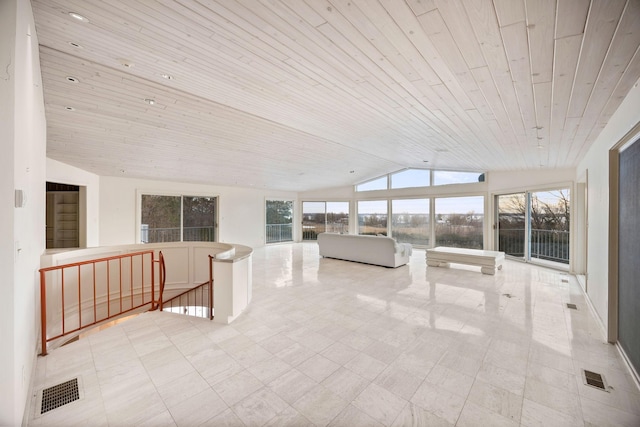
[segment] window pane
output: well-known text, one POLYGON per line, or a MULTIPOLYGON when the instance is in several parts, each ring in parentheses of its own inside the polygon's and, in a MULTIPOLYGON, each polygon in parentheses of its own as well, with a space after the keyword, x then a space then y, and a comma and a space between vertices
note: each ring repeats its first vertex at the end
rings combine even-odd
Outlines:
POLYGON ((379 234, 383 235, 387 235, 387 200, 380 200, 376 201, 358 201, 358 222, 359 226, 358 230, 358 234, 362 234, 375 235, 379 234))
POLYGON ((286 241, 292 241, 293 202, 294 201, 266 200, 266 243, 270 243, 286 241))
POLYGON ((211 242, 215 241, 215 213, 216 209, 215 202, 215 198, 211 197, 203 197, 183 196, 183 241, 206 241, 211 242))
POLYGON ((429 243, 429 199, 403 199, 401 200, 392 200, 392 236, 399 242, 427 246, 429 243))
POLYGON ((536 192, 531 193, 531 200, 530 215, 531 219, 530 234, 530 257, 569 264, 569 242, 570 208, 569 189, 561 189, 563 190, 536 192))
POLYGON ((326 231, 331 232, 348 233, 349 211, 349 202, 327 202, 326 207, 326 231))
POLYGON ((436 238, 436 246, 445 246, 478 249, 483 249, 483 234, 484 200, 484 196, 474 196, 472 197, 438 198, 435 202, 436 238))
POLYGON ((409 169, 391 175, 391 188, 394 189, 414 187, 429 186, 430 184, 430 170, 414 169, 409 169))
POLYGON ((180 241, 180 216, 181 196, 176 196, 142 195, 141 202, 141 243, 169 242, 180 241))
POLYGON ((302 206, 303 218, 302 224, 303 240, 317 240, 317 234, 321 233, 325 231, 326 213, 326 202, 303 202, 302 206))
POLYGON ((476 172, 469 172, 447 171, 434 171, 434 185, 458 184, 467 183, 476 183, 484 181, 484 173, 476 172))
POLYGON ((356 191, 362 191, 383 190, 387 190, 387 176, 385 176, 360 184, 356 186, 356 191))

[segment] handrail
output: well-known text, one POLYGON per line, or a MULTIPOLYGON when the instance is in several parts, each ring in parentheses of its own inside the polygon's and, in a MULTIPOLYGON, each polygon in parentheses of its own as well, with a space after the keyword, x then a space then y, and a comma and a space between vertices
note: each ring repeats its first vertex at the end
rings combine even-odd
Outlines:
POLYGON ((148 305, 153 309, 161 305, 164 282, 166 275, 163 256, 160 252, 159 261, 155 259, 154 250, 143 251, 48 267, 40 269, 41 327, 41 355, 46 355, 48 342, 82 330, 97 324, 148 305), (154 264, 160 262, 160 287, 159 300, 156 300, 156 289, 154 264), (48 325, 55 327, 60 326, 60 331, 48 333, 48 325), (83 324, 83 314, 91 319, 83 324), (72 274, 65 274, 65 270, 71 270, 72 274))
POLYGON ((214 316, 213 277, 213 262, 214 256, 209 255, 209 280, 200 284, 177 295, 164 302, 161 301, 160 306, 160 310, 163 310, 163 307, 167 306, 174 307, 174 301, 178 301, 177 306, 181 306, 183 299, 186 295, 188 307, 190 300, 190 294, 194 293, 194 304, 197 304, 198 300, 197 295, 199 290, 201 295, 200 302, 203 304, 202 307, 207 309, 207 313, 206 317, 210 320, 213 320, 214 316), (207 304, 205 307, 202 295, 205 287, 208 287, 207 292, 208 292, 207 299, 207 304))

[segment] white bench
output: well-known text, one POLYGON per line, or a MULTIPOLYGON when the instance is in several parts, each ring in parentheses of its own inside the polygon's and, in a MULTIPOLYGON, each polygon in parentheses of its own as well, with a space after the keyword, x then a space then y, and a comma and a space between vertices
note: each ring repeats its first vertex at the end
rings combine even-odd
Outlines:
POLYGON ((505 252, 471 249, 447 247, 437 247, 426 250, 426 260, 428 266, 437 267, 441 266, 448 267, 450 263, 454 263, 480 266, 483 274, 495 275, 496 269, 501 270, 505 257, 505 252))

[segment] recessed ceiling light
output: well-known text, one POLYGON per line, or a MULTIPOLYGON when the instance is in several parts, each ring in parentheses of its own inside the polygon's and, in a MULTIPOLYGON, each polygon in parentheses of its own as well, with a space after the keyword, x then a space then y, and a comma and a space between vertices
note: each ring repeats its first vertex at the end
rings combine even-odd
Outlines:
POLYGON ((169 74, 164 73, 160 75, 162 76, 160 77, 164 77, 162 78, 169 80, 173 80, 174 78, 173 76, 169 74))
POLYGON ((68 42, 68 44, 75 48, 81 48, 79 49, 84 48, 81 45, 75 42, 70 42, 72 41, 68 42))
POLYGON ((131 61, 127 59, 122 58, 118 58, 118 60, 122 66, 127 67, 125 68, 130 68, 134 67, 135 64, 131 61))
POLYGON ((156 101, 154 99, 148 98, 144 100, 146 101, 145 102, 149 104, 150 105, 155 105, 156 103, 156 101))
POLYGON ((68 82, 75 83, 79 83, 79 80, 75 77, 71 76, 67 76, 66 79, 68 82))
POLYGON ((75 111, 75 108, 71 106, 65 106, 65 108, 64 106, 65 110, 70 111, 75 111))
POLYGON ((89 22, 89 19, 80 14, 79 14, 75 12, 69 12, 69 16, 79 21, 87 23, 89 22))
POLYGON ((537 149, 543 149, 544 147, 542 145, 538 144, 537 147, 537 149))

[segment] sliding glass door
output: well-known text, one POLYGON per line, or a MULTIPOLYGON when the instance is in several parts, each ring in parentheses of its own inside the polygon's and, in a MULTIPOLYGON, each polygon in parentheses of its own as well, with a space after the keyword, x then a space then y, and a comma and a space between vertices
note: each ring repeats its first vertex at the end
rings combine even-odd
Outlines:
POLYGON ((569 248, 570 240, 570 200, 568 188, 545 191, 526 192, 496 196, 497 236, 499 250, 510 256, 523 259, 527 261, 538 260, 555 262, 568 265, 570 258, 569 248))

